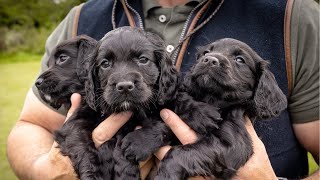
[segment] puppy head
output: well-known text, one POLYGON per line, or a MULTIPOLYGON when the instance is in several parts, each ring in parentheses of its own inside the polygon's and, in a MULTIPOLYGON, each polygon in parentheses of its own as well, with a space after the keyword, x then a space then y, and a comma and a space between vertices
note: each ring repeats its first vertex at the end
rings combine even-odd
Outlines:
POLYGON ((286 97, 278 86, 274 76, 268 68, 268 62, 264 60, 246 44, 238 40, 226 38, 227 39, 222 39, 203 47, 199 51, 197 57, 197 62, 191 71, 190 75, 186 79, 186 85, 192 88, 191 89, 192 93, 197 94, 205 92, 226 103, 233 104, 248 104, 247 110, 250 117, 267 118, 279 115, 282 110, 286 108, 287 102, 286 97))
POLYGON ((85 63, 86 56, 93 50, 95 45, 96 45, 97 41, 87 36, 82 35, 62 42, 57 45, 53 50, 49 58, 48 63, 48 69, 39 76, 36 81, 35 84, 39 91, 41 98, 55 108, 60 108, 63 103, 66 107, 70 106, 70 97, 74 92, 80 93, 84 90, 84 86, 83 82, 86 75, 85 67, 85 63))
POLYGON ((109 110, 116 112, 126 110, 131 110, 141 108, 148 108, 149 104, 164 103, 172 99, 175 94, 177 79, 177 72, 165 51, 165 47, 163 41, 157 35, 143 31, 137 28, 123 27, 107 33, 103 39, 101 39, 91 62, 93 62, 90 75, 86 85, 87 103, 93 108, 99 107, 102 112, 109 110))

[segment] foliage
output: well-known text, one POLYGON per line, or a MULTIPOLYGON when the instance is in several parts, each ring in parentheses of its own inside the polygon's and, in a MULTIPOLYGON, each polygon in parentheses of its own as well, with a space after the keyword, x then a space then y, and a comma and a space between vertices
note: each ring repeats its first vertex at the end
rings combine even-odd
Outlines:
POLYGON ((42 54, 44 50, 45 41, 49 35, 59 22, 64 18, 71 8, 85 1, 86 0, 61 0, 61 3, 56 4, 53 0, 0 0, 0 52, 14 53, 23 51, 24 52, 42 54))
POLYGON ((55 24, 61 21, 61 20, 68 12, 72 7, 84 1, 82 0, 67 0, 57 4, 52 0, 0 0, 0 27, 6 27, 11 28, 15 26, 25 26, 31 28, 47 27, 48 28, 52 27, 52 24, 55 24))

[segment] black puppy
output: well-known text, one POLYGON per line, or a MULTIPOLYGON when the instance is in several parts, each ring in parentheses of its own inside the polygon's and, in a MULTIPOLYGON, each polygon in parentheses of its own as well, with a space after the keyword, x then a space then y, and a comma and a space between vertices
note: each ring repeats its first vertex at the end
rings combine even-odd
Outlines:
POLYGON ((204 102, 208 104, 207 108, 212 108, 212 112, 220 113, 222 119, 214 118, 208 121, 201 118, 189 118, 184 115, 182 117, 190 127, 196 131, 198 139, 195 143, 182 146, 173 147, 166 155, 160 164, 156 180, 170 179, 174 179, 178 180, 193 176, 213 176, 219 179, 230 179, 235 175, 237 170, 247 162, 253 152, 251 139, 245 127, 244 113, 248 115, 250 119, 266 119, 279 115, 287 106, 287 102, 286 97, 279 88, 273 75, 268 68, 268 62, 264 60, 246 44, 234 39, 221 39, 200 49, 197 56, 197 63, 192 67, 190 72, 186 77, 184 81, 184 86, 177 97, 176 108, 175 110, 179 116, 182 111, 192 111, 189 106, 184 103, 190 96, 196 101, 204 102))
POLYGON ((55 139, 59 144, 62 152, 70 157, 76 171, 81 179, 140 179, 138 161, 144 160, 163 145, 169 143, 169 139, 162 134, 168 134, 168 130, 159 118, 159 109, 172 101, 176 93, 178 80, 178 74, 174 67, 165 50, 165 46, 162 40, 157 35, 143 31, 137 28, 121 27, 108 33, 99 42, 95 51, 87 62, 92 62, 89 71, 88 79, 85 81, 86 95, 86 100, 74 114, 56 134, 55 139), (92 131, 101 121, 113 113, 121 112, 119 111, 132 111, 133 114, 129 121, 118 131, 117 135, 96 149, 92 140, 91 135, 92 131), (134 130, 137 125, 143 126, 138 130, 134 130), (143 136, 146 131, 149 136, 143 136), (139 141, 130 141, 133 139, 139 139, 139 141))
POLYGON ((83 35, 62 42, 57 45, 53 50, 49 58, 48 63, 48 70, 44 71, 36 80, 35 84, 39 91, 39 93, 42 99, 53 107, 57 109, 64 105, 68 110, 71 104, 70 99, 71 94, 76 92, 81 94, 83 97, 84 93, 84 82, 86 78, 87 74, 84 67, 90 65, 84 60, 88 58, 84 57, 92 52, 97 42, 97 41, 87 36, 83 35))

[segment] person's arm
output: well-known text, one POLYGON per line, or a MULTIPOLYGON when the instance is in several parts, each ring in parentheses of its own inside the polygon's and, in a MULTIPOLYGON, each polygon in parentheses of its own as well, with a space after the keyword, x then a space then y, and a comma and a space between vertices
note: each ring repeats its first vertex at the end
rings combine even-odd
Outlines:
MULTIPOLYGON (((319 121, 319 27, 319 19, 320 11, 318 2, 311 0, 295 0, 293 6, 291 19, 291 48, 292 70, 292 89, 291 94, 289 97, 289 108, 290 116, 292 119, 294 132, 300 144, 308 151, 312 154, 315 161, 319 164, 319 121)), ((320 173, 319 169, 317 171, 306 179, 320 179, 320 173)))
MULTIPOLYGON (((296 136, 298 140, 305 149, 310 152, 317 163, 319 166, 319 143, 320 139, 319 134, 320 121, 319 120, 315 121, 301 124, 293 124, 293 128, 296 136)), ((318 167, 318 170, 308 177, 304 179, 307 179, 305 180, 319 179, 320 177, 320 171, 318 167)))
MULTIPOLYGON (((48 154, 51 150, 55 150, 57 148, 53 148, 53 143, 52 132, 60 127, 63 123, 65 119, 65 116, 61 115, 39 100, 41 97, 35 95, 37 94, 37 90, 34 85, 27 94, 23 108, 18 121, 9 134, 7 142, 7 156, 12 168, 18 177, 22 179, 28 179, 33 178, 41 173, 50 173, 46 171, 42 171, 38 165, 41 165, 41 160, 47 159, 48 154)), ((71 36, 72 24, 76 8, 73 8, 62 22, 57 27, 48 38, 45 46, 46 50, 41 62, 41 68, 40 73, 47 69, 47 64, 48 58, 55 45, 71 36)), ((64 165, 61 165, 61 171, 66 171, 59 174, 66 174, 69 169, 64 167, 64 165)), ((69 164, 68 159, 61 159, 59 163, 64 164, 69 164)), ((47 174, 47 176, 55 177, 55 174, 47 174)), ((52 151, 52 154, 57 153, 52 151)))
MULTIPOLYGON (((16 125, 12 130, 8 138, 7 147, 7 156, 13 170, 20 179, 76 179, 76 175, 68 157, 61 154, 52 136, 52 132, 62 126, 65 120, 69 118, 80 103, 81 99, 79 94, 73 94, 71 98, 72 105, 68 112, 67 118, 51 110, 41 103, 33 93, 29 91, 19 120, 16 125)), ((129 120, 131 113, 121 113, 111 115, 105 120, 93 131, 92 136, 96 147, 107 141, 129 120)), ((140 162, 142 180, 146 177, 153 164, 150 161, 140 162)))
MULTIPOLYGON (((233 179, 256 179, 273 180, 277 179, 277 178, 273 170, 264 145, 257 135, 249 119, 247 119, 246 127, 253 141, 254 154, 252 156, 246 164, 238 170, 237 176, 233 179)), ((195 142, 197 138, 196 133, 187 125, 173 112, 169 110, 165 109, 160 112, 161 117, 174 133, 182 144, 186 144, 195 142)), ((170 148, 168 145, 159 149, 155 155, 160 161, 164 157, 166 153, 170 148)), ((192 178, 193 179, 206 179, 202 177, 192 178)))
POLYGON ((50 159, 57 155, 53 143, 52 132, 63 124, 65 117, 53 111, 41 103, 31 90, 30 90, 27 95, 24 106, 19 119, 15 126, 9 134, 7 142, 7 154, 10 165, 17 176, 21 179, 54 179, 60 177, 71 178, 73 173, 72 171, 72 167, 68 158, 62 157, 56 160, 52 159, 52 163, 56 165, 55 167, 50 167, 49 163, 50 159))

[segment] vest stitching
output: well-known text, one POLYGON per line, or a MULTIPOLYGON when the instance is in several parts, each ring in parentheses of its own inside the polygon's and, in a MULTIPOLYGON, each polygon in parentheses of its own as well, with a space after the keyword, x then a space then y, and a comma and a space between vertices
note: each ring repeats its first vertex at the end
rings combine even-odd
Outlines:
POLYGON ((131 27, 136 27, 136 24, 133 17, 130 13, 130 12, 127 7, 124 1, 125 0, 121 0, 122 5, 124 9, 126 15, 128 19, 129 23, 131 27))
POLYGON ((137 17, 138 17, 139 25, 141 29, 144 29, 142 19, 139 13, 128 4, 127 0, 124 0, 127 7, 133 12, 134 12, 137 17))
MULTIPOLYGON (((187 28, 192 16, 194 13, 196 9, 197 9, 205 3, 207 2, 205 1, 207 0, 203 1, 194 8, 190 13, 185 23, 180 37, 179 42, 181 42, 184 37, 186 33, 187 28)), ((180 51, 180 46, 176 46, 178 47, 175 47, 175 49, 173 53, 173 59, 172 57, 173 64, 175 64, 177 59, 178 54, 180 51)))
POLYGON ((220 2, 211 15, 203 22, 197 27, 196 26, 195 28, 196 24, 201 17, 204 12, 212 2, 213 1, 209 0, 199 11, 196 15, 191 24, 188 30, 188 32, 186 36, 182 40, 179 44, 178 46, 181 46, 181 50, 180 51, 176 62, 176 66, 178 70, 180 69, 185 52, 187 48, 187 46, 191 36, 205 25, 211 20, 218 11, 224 2, 224 0, 221 0, 220 2))
POLYGON ((293 0, 288 0, 287 3, 285 11, 284 22, 284 41, 285 55, 286 69, 288 84, 288 95, 290 96, 292 89, 293 82, 292 81, 292 70, 291 51, 291 19, 293 4, 293 0))
POLYGON ((78 30, 78 26, 80 15, 81 10, 84 4, 85 3, 83 3, 79 5, 76 10, 73 21, 72 28, 71 36, 72 38, 77 36, 78 30))
POLYGON ((112 9, 112 18, 111 16, 112 28, 115 29, 116 29, 116 23, 115 14, 116 8, 117 0, 114 0, 114 3, 112 9))

